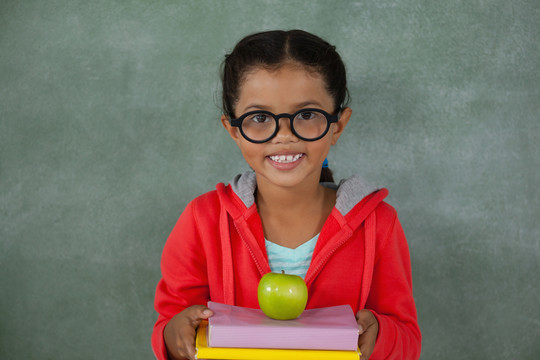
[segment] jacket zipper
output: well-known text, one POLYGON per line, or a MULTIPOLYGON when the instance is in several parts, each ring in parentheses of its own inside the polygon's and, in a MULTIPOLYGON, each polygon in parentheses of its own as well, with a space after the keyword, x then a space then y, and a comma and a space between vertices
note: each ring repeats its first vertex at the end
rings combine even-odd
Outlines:
POLYGON ((319 263, 319 264, 313 273, 314 274, 307 279, 306 278, 306 283, 310 283, 318 274, 322 268, 333 254, 350 239, 350 234, 349 236, 336 245, 332 250, 328 252, 325 256, 319 263))
POLYGON ((263 275, 263 271, 262 268, 257 260, 257 259, 252 249, 249 245, 245 239, 236 222, 237 221, 233 221, 235 228, 241 239, 248 249, 252 258, 253 259, 260 274, 263 275))

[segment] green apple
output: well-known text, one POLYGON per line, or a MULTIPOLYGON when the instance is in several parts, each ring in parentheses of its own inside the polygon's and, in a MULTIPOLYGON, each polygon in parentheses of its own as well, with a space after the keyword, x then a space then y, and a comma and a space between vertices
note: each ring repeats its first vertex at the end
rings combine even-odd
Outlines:
POLYGON ((306 306, 308 297, 308 292, 307 287, 303 279, 299 276, 286 274, 283 270, 282 273, 268 273, 261 278, 258 287, 258 300, 261 310, 270 318, 281 320, 288 320, 297 318, 304 310, 306 306))

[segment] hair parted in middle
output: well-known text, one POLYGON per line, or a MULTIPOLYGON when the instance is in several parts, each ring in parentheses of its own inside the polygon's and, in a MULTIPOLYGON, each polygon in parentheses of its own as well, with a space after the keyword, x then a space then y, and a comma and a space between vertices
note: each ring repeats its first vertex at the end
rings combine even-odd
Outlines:
POLYGON ((239 41, 231 53, 225 56, 221 69, 222 91, 222 100, 223 112, 232 119, 240 114, 235 114, 235 107, 239 95, 239 91, 246 74, 255 68, 260 67, 271 69, 276 69, 288 63, 298 64, 321 75, 326 85, 327 90, 334 100, 334 111, 338 112, 341 107, 346 105, 349 99, 347 85, 345 66, 335 47, 319 37, 302 30, 276 30, 256 33, 248 36, 239 41))
MULTIPOLYGON (((238 42, 231 53, 226 55, 221 67, 222 93, 222 102, 223 112, 229 119, 233 119, 240 115, 235 113, 235 109, 239 96, 240 88, 247 74, 251 71, 260 67, 271 70, 276 70, 287 64, 299 65, 310 71, 320 74, 334 102, 334 113, 338 112, 343 107, 347 105, 349 100, 345 66, 335 47, 319 37, 303 30, 274 30, 255 33, 247 36, 238 42)), ((331 170, 324 167, 321 174, 321 182, 334 182, 331 170)))

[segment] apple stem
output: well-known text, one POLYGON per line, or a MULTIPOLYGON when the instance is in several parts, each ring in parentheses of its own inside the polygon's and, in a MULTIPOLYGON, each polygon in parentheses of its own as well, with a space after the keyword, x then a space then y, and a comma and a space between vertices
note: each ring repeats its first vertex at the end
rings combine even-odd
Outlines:
POLYGON ((282 269, 281 271, 284 276, 285 272, 284 269, 283 271, 282 269))

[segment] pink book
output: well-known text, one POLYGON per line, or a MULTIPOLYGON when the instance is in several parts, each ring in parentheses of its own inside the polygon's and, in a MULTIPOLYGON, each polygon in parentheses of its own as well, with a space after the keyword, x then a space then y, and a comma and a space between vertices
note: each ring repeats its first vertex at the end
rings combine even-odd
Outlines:
POLYGON ((356 351, 359 332, 354 313, 349 305, 345 305, 305 310, 296 320, 277 320, 267 317, 261 310, 223 304, 209 301, 207 306, 214 311, 214 316, 210 317, 207 337, 209 347, 246 348, 288 349, 333 350, 343 350, 356 351))

